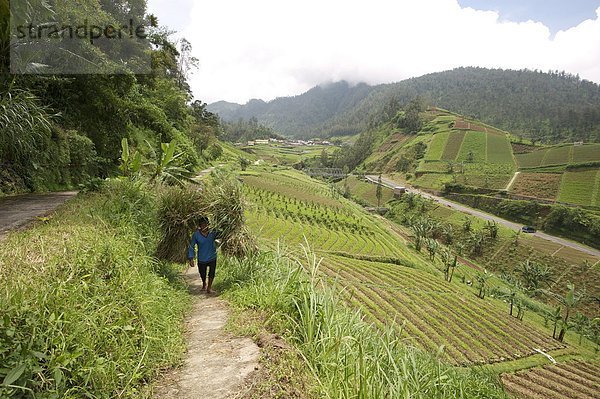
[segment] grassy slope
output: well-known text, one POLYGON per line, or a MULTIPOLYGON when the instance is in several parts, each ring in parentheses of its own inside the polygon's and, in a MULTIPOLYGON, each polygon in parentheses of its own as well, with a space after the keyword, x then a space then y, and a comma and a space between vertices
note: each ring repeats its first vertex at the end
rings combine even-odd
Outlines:
POLYGON ((154 196, 142 185, 124 181, 110 183, 105 192, 80 196, 63 207, 46 222, 40 223, 24 232, 14 232, 3 242, 0 251, 0 381, 10 369, 16 378, 11 383, 23 389, 0 386, 0 397, 12 397, 29 391, 41 398, 120 397, 146 397, 142 385, 162 368, 177 363, 184 349, 181 322, 188 303, 187 293, 183 286, 166 278, 176 273, 169 265, 157 263, 153 256, 157 239, 154 215, 154 196))

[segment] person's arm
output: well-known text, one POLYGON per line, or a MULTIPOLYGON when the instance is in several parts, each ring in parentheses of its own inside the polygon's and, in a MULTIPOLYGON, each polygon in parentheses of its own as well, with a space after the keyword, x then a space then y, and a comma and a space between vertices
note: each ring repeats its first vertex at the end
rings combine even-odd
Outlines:
POLYGON ((188 252, 187 256, 189 263, 189 267, 194 267, 194 263, 193 261, 195 253, 195 249, 197 242, 196 237, 196 233, 194 232, 192 236, 190 244, 188 248, 188 252))
POLYGON ((214 230, 213 233, 214 238, 215 242, 217 248, 221 246, 223 240, 223 236, 222 232, 218 230, 214 230))

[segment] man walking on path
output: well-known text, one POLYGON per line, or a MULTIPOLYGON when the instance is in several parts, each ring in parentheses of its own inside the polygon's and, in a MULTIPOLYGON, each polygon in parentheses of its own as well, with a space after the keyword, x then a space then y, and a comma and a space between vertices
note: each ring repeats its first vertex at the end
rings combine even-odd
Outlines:
POLYGON ((218 237, 218 232, 209 230, 209 222, 207 218, 203 217, 200 221, 198 229, 193 233, 188 250, 188 257, 190 267, 194 266, 193 260, 196 246, 197 246, 197 260, 198 268, 202 281, 202 291, 206 290, 207 294, 213 294, 212 287, 216 271, 217 255, 217 247, 215 241, 218 237), (208 285, 207 282, 207 269, 208 271, 208 285))

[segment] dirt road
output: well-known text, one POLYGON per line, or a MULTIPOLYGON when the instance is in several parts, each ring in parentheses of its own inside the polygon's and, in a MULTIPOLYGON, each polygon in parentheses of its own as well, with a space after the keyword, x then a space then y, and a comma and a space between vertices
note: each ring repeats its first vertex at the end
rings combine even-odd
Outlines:
POLYGON ((46 215, 68 200, 75 196, 78 192, 56 192, 58 193, 40 194, 30 194, 0 198, 0 236, 4 235, 9 231, 22 226, 39 217, 46 215))
MULTIPOLYGON (((512 222, 494 215, 457 203, 453 202, 441 197, 434 195, 412 187, 407 191, 415 193, 443 205, 454 209, 464 213, 479 217, 485 220, 491 220, 511 229, 517 231, 521 229, 522 225, 517 223, 512 222)), ((593 256, 600 257, 600 250, 595 249, 575 242, 539 231, 532 234, 538 237, 576 250, 593 256)), ((404 186, 404 184, 382 177, 382 185, 391 188, 399 186, 404 186)), ((372 175, 367 175, 366 178, 377 185, 378 176, 372 175)))
POLYGON ((226 304, 217 297, 207 296, 200 291, 201 285, 198 273, 195 268, 189 268, 184 276, 189 285, 190 292, 193 296, 193 309, 186 323, 188 350, 182 367, 172 370, 162 377, 154 386, 154 399, 223 399, 231 397, 244 387, 244 381, 252 372, 258 368, 259 348, 250 338, 244 338, 234 337, 223 330, 229 315, 229 310, 226 304))

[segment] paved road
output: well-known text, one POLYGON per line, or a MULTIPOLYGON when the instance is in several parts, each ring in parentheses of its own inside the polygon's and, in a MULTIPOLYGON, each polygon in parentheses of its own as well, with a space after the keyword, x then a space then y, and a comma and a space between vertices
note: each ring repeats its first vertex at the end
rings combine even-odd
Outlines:
POLYGON ((78 192, 57 192, 59 193, 39 194, 30 194, 6 197, 0 199, 0 236, 11 230, 26 224, 35 218, 42 216, 52 211, 65 202, 75 196, 78 192))
MULTIPOLYGON (((420 190, 415 188, 410 187, 408 191, 413 192, 441 204, 465 213, 476 216, 485 220, 491 220, 516 231, 521 230, 522 224, 518 224, 488 213, 472 208, 420 190)), ((600 251, 582 244, 551 235, 539 231, 533 234, 533 235, 546 240, 595 256, 600 258, 600 251)), ((406 185, 403 183, 395 182, 387 178, 382 178, 382 185, 391 188, 406 185)), ((366 178, 373 183, 378 183, 378 176, 372 175, 367 175, 366 178)))

